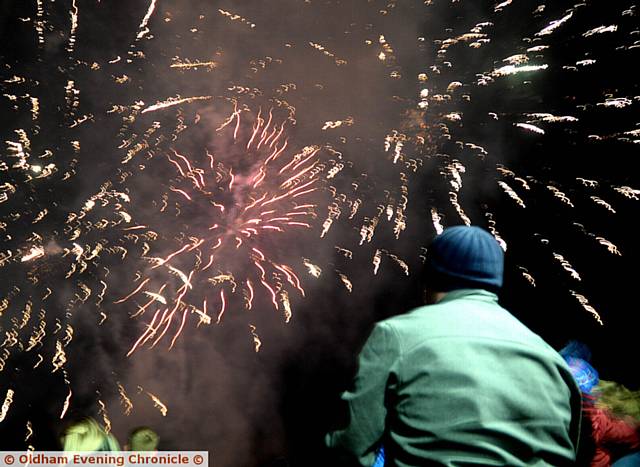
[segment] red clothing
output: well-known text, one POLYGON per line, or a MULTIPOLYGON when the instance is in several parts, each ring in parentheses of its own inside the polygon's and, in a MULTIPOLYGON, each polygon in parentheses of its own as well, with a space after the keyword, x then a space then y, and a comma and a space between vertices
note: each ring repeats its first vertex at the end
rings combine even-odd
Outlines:
POLYGON ((630 453, 640 448, 640 431, 638 426, 616 417, 609 412, 595 406, 592 399, 586 399, 583 405, 583 414, 591 423, 593 440, 595 445, 595 453, 591 462, 591 467, 607 467, 611 466, 613 454, 622 455, 630 453))

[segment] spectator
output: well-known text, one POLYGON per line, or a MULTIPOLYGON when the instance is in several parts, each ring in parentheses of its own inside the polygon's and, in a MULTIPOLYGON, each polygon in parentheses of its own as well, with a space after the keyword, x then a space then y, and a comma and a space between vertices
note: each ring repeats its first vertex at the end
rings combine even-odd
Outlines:
POLYGON ((433 304, 381 322, 375 326, 359 357, 359 369, 351 388, 343 394, 342 399, 348 406, 349 420, 347 426, 326 435, 327 444, 347 454, 355 464, 368 467, 373 465, 380 447, 384 446, 385 465, 397 466, 452 465, 506 465, 514 467, 528 465, 573 465, 578 442, 581 407, 580 393, 562 357, 497 303, 497 292, 503 283, 503 253, 497 242, 488 232, 476 227, 453 227, 446 230, 434 240, 428 252, 428 280, 433 304))
POLYGON ((61 438, 61 443, 64 451, 119 451, 119 446, 117 441, 113 435, 106 433, 94 419, 87 417, 72 423, 65 429, 61 438))
POLYGON ((157 451, 159 442, 159 437, 157 433, 150 428, 145 426, 134 429, 130 434, 128 442, 128 447, 130 451, 157 451))
POLYGON ((631 391, 622 384, 611 381, 600 380, 596 389, 598 394, 598 404, 610 410, 613 415, 620 417, 632 417, 633 419, 640 420, 640 391, 631 391))
POLYGON ((637 421, 620 409, 636 409, 633 393, 622 386, 611 382, 600 382, 598 373, 588 361, 591 355, 586 345, 573 341, 559 352, 568 363, 571 372, 582 393, 583 401, 582 405, 584 418, 582 440, 578 461, 580 465, 588 465, 592 467, 625 467, 640 466, 640 430, 637 421), (607 405, 602 403, 602 387, 606 392, 607 405), (618 411, 615 415, 608 407, 615 406, 618 411))

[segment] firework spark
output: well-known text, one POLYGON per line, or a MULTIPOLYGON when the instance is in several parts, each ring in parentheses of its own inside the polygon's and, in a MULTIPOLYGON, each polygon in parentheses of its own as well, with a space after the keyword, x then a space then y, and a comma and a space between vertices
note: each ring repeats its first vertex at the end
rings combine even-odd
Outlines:
POLYGON ((163 417, 167 417, 168 410, 167 406, 155 395, 149 392, 147 392, 147 394, 153 402, 155 407, 159 410, 163 417))
POLYGON ((13 401, 13 398, 14 392, 12 389, 8 389, 3 403, 0 409, 0 422, 4 421, 11 405, 13 401))
POLYGON ((123 407, 124 414, 127 416, 130 415, 131 411, 133 408, 133 404, 127 394, 124 387, 119 383, 117 383, 118 391, 120 396, 120 400, 123 407))
MULTIPOLYGON (((166 255, 154 256, 152 247, 145 257, 150 264, 149 273, 133 290, 114 302, 118 304, 134 301, 138 310, 135 317, 150 312, 152 316, 145 330, 129 351, 128 356, 147 342, 153 347, 168 333, 172 334, 170 349, 185 327, 188 316, 195 313, 200 317, 200 324, 212 321, 206 310, 218 301, 217 323, 221 322, 232 296, 238 293, 246 298, 245 307, 250 309, 258 292, 253 284, 261 285, 264 295, 276 310, 281 310, 288 322, 292 313, 287 286, 297 290, 302 297, 305 293, 301 281, 293 266, 270 256, 273 249, 264 247, 265 242, 277 241, 298 230, 310 229, 317 215, 315 209, 316 192, 322 189, 322 174, 332 165, 322 160, 319 147, 306 147, 293 155, 289 152, 284 123, 277 124, 271 111, 265 117, 260 111, 250 125, 243 124, 242 111, 237 108, 215 131, 219 135, 231 134, 232 147, 224 147, 212 152, 205 150, 200 160, 172 148, 165 157, 167 166, 176 172, 167 184, 168 190, 159 195, 162 202, 159 215, 167 215, 166 206, 173 204, 182 217, 189 221, 196 212, 209 211, 207 226, 194 229, 190 223, 180 223, 182 244, 166 255), (220 151, 231 152, 241 150, 245 155, 238 160, 220 151), (161 284, 156 278, 164 271, 166 275, 161 284), (246 258, 238 268, 239 257, 246 258)), ((157 220, 148 217, 141 225, 153 225, 157 220)))
MULTIPOLYGON (((5 156, 1 163, 0 267, 8 280, 0 290, 0 371, 14 373, 18 356, 26 362, 20 373, 42 374, 66 388, 66 400, 56 402, 64 418, 72 401, 85 396, 67 373, 74 343, 96 331, 107 337, 129 315, 142 328, 122 354, 166 341, 170 349, 195 326, 225 325, 238 309, 252 310, 248 337, 257 353, 267 343, 265 330, 258 337, 255 312, 272 307, 286 324, 314 280, 328 281, 335 271, 341 293, 353 290, 363 270, 380 280, 387 272, 402 280, 429 256, 414 242, 455 223, 486 226, 503 248, 518 254, 531 240, 531 231, 582 239, 613 262, 629 261, 633 250, 611 229, 628 221, 629 205, 640 199, 640 193, 614 157, 640 142, 640 132, 631 116, 640 101, 634 88, 593 76, 623 76, 637 46, 633 5, 591 22, 585 20, 593 6, 584 3, 565 10, 549 4, 533 8, 510 0, 496 2, 471 22, 458 12, 411 42, 394 33, 395 24, 408 24, 395 2, 361 9, 367 20, 344 23, 344 38, 315 27, 296 37, 295 28, 321 16, 320 6, 307 1, 290 27, 275 32, 263 26, 261 9, 232 11, 193 8, 193 12, 148 0, 122 37, 115 31, 107 51, 94 44, 87 34, 92 16, 108 19, 99 1, 89 4, 68 0, 53 5, 37 0, 29 12, 12 19, 17 36, 35 49, 8 54, 0 78, 0 101, 9 123, 2 128, 5 156), (320 259, 313 255, 325 244, 336 256, 320 259), (342 96, 365 95, 371 89, 371 98, 363 105, 342 96), (592 153, 606 153, 595 170, 589 166, 592 153), (366 80, 353 80, 355 66, 366 73, 366 80), (504 133, 511 143, 503 145, 492 137, 504 133), (50 54, 61 37, 60 57, 50 54), (571 165, 568 176, 555 166, 571 165), (315 144, 301 148, 298 139, 315 144), (80 326, 79 311, 89 323, 80 326), (260 106, 274 111, 253 113, 260 106), (512 31, 506 39, 498 31, 512 31)), ((557 253, 517 259, 517 273, 541 295, 549 292, 538 274, 542 262, 562 267, 563 285, 590 316, 603 323, 582 288, 601 272, 580 262, 580 273, 566 260, 590 254, 571 241, 557 253)), ((406 2, 418 18, 438 18, 437 8, 456 10, 462 3, 406 2)), ((124 414, 134 409, 121 383, 116 383, 124 414)), ((331 8, 337 19, 347 8, 336 3, 331 8)), ((3 419, 13 399, 12 389, 3 406, 3 419)), ((147 393, 164 416, 165 404, 147 393)), ((123 379, 113 371, 107 385, 123 379)), ((103 417, 110 401, 100 400, 103 417)))

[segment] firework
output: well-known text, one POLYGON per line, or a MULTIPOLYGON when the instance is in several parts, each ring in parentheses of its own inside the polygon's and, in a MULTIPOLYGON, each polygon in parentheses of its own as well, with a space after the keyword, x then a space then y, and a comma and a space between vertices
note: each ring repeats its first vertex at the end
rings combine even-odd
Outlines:
POLYGON ((167 417, 168 410, 167 406, 155 395, 149 392, 146 393, 153 402, 154 406, 155 407, 159 410, 163 417, 167 417))
MULTIPOLYGON (((103 1, 89 4, 68 0, 51 5, 39 0, 7 20, 26 48, 8 52, 0 78, 0 98, 6 118, 0 188, 0 267, 7 280, 0 289, 0 370, 13 382, 1 410, 3 420, 28 376, 45 374, 61 390, 54 406, 61 419, 83 396, 91 398, 105 425, 114 402, 81 389, 68 369, 78 356, 73 347, 87 340, 113 342, 121 357, 145 347, 173 348, 194 330, 208 337, 207 325, 226 327, 230 317, 247 312, 242 327, 255 353, 268 346, 270 335, 256 327, 260 311, 272 308, 284 323, 292 321, 314 281, 336 282, 338 291, 362 299, 360 280, 403 280, 426 261, 425 242, 447 225, 464 224, 485 226, 517 264, 513 271, 535 294, 551 295, 541 272, 550 265, 558 274, 557 293, 575 297, 574 305, 601 324, 612 312, 586 288, 604 273, 623 268, 634 252, 614 226, 633 223, 629 215, 640 194, 626 167, 640 134, 632 117, 640 97, 621 81, 637 47, 634 6, 623 6, 587 22, 594 5, 532 5, 506 0, 481 8, 471 22, 461 2, 388 2, 382 9, 373 3, 354 14, 346 5, 284 2, 297 19, 273 31, 263 6, 227 11, 196 3, 188 10, 151 0, 101 47, 89 33, 95 16, 110 21, 103 1), (521 254, 538 234, 558 248, 545 255, 521 254), (429 23, 424 36, 407 39, 408 13, 429 23), (598 251, 610 261, 605 270, 577 260, 598 251), (330 11, 344 35, 314 25, 330 11)), ((95 378, 112 387, 125 415, 135 409, 115 368, 95 378)), ((166 415, 166 404, 149 392, 144 400, 166 415)))
POLYGON ((128 397, 124 387, 119 383, 117 383, 118 390, 120 397, 120 401, 123 407, 123 411, 126 416, 130 415, 132 408, 133 410, 133 405, 129 397, 128 397))
POLYGON ((158 163, 165 165, 162 171, 172 171, 157 199, 155 214, 139 220, 141 228, 135 235, 143 235, 147 232, 164 230, 163 238, 167 238, 165 223, 175 224, 174 237, 183 239, 170 253, 159 256, 152 245, 141 258, 149 263, 148 271, 139 275, 138 285, 114 304, 135 304, 135 317, 152 316, 143 333, 130 349, 129 355, 146 343, 154 346, 167 334, 171 336, 170 349, 184 329, 190 315, 197 315, 201 324, 211 322, 210 311, 216 309, 215 322, 221 324, 227 308, 237 306, 234 296, 244 297, 244 308, 251 309, 254 301, 265 298, 289 320, 292 314, 288 286, 301 296, 305 294, 300 277, 288 260, 277 259, 282 254, 277 246, 297 231, 310 229, 315 222, 318 197, 317 192, 322 189, 323 174, 333 165, 322 158, 320 147, 308 146, 297 152, 290 151, 284 122, 276 124, 272 110, 265 116, 260 110, 250 124, 242 121, 246 113, 236 108, 215 131, 217 138, 229 137, 225 144, 211 151, 205 148, 200 156, 186 155, 172 147, 158 163))
POLYGON ((3 403, 1 408, 0 409, 0 422, 1 422, 5 419, 13 400, 14 391, 12 389, 8 389, 3 403))

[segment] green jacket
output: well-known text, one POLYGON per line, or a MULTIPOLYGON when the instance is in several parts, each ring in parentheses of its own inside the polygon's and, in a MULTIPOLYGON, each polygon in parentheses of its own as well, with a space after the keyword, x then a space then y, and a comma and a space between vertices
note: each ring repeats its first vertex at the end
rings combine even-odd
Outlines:
POLYGON ((349 405, 350 423, 345 429, 327 434, 326 444, 349 453, 363 466, 372 466, 378 446, 384 445, 388 466, 450 466, 473 465, 509 466, 549 465, 554 466, 572 465, 577 449, 581 411, 580 393, 562 357, 540 338, 499 305, 495 294, 482 290, 468 289, 450 292, 439 302, 381 322, 376 325, 359 356, 359 369, 352 388, 341 396, 349 405))

